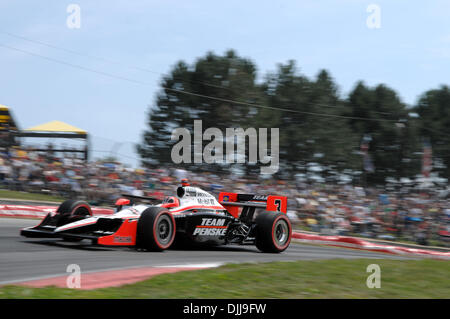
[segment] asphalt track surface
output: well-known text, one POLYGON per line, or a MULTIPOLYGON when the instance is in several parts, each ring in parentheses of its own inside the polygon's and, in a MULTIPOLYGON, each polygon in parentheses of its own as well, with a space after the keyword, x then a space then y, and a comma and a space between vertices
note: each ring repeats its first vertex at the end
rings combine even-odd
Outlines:
POLYGON ((67 275, 67 265, 76 264, 80 266, 82 272, 88 272, 137 267, 189 266, 211 264, 280 261, 311 260, 341 258, 350 259, 367 258, 411 259, 406 257, 360 250, 333 247, 292 243, 286 251, 280 254, 273 254, 261 253, 253 246, 226 246, 197 250, 178 250, 172 249, 162 252, 156 252, 138 251, 133 248, 92 246, 89 241, 78 243, 68 243, 58 239, 33 239, 21 237, 19 233, 21 228, 38 224, 38 220, 7 218, 0 218, 0 285, 29 280, 39 279, 54 276, 67 275))

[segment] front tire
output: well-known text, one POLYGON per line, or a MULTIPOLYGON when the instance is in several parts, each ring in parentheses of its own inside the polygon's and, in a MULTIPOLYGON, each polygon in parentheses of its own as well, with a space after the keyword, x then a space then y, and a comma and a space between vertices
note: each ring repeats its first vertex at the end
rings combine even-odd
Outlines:
POLYGON ((169 248, 172 244, 174 240, 176 231, 175 224, 175 220, 168 210, 160 207, 149 207, 141 215, 138 221, 136 236, 136 247, 142 248, 153 251, 162 251, 169 248))
POLYGON ((255 221, 256 223, 256 246, 260 251, 268 253, 279 253, 287 249, 290 243, 292 235, 292 227, 290 222, 286 215, 282 213, 262 212, 257 217, 255 221))
MULTIPOLYGON (((59 206, 56 212, 59 216, 57 220, 57 226, 61 226, 66 224, 72 222, 83 219, 87 217, 92 216, 92 212, 90 207, 88 203, 84 201, 74 200, 66 200, 59 206)), ((79 242, 83 239, 73 238, 63 238, 64 241, 71 242, 79 242)))
POLYGON ((62 215, 79 216, 85 216, 89 215, 92 216, 91 208, 87 202, 78 200, 66 200, 59 206, 56 212, 62 215))

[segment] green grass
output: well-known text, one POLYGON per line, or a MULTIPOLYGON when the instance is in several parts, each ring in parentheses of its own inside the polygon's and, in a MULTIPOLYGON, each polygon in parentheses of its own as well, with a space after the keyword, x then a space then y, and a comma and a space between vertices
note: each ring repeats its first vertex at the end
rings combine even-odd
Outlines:
POLYGON ((27 200, 45 201, 61 203, 59 202, 64 201, 64 199, 56 196, 47 195, 45 194, 31 193, 15 191, 4 190, 0 190, 0 198, 12 199, 27 200))
POLYGON ((450 263, 446 261, 426 259, 422 260, 400 260, 366 259, 351 260, 335 259, 336 260, 318 261, 278 262, 258 264, 232 264, 217 268, 160 275, 142 282, 115 288, 106 288, 88 291, 50 287, 42 288, 32 288, 13 286, 0 287, 0 298, 193 298, 275 298, 279 299, 300 298, 450 298, 450 263), (381 288, 369 289, 366 285, 367 277, 371 274, 366 271, 368 264, 378 264, 381 269, 381 288))

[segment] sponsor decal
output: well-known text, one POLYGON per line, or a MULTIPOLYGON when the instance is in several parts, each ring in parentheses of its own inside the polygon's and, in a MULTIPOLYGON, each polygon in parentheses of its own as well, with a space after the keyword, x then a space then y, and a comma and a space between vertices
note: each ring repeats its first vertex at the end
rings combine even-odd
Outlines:
POLYGON ((224 236, 226 232, 227 228, 227 226, 225 226, 226 219, 206 218, 202 218, 202 222, 201 225, 197 226, 194 231, 192 235, 213 236, 224 236))
POLYGON ((190 196, 195 197, 197 196, 197 192, 196 188, 190 187, 184 187, 185 192, 184 196, 190 196))
POLYGON ((255 195, 252 200, 259 200, 266 201, 268 197, 267 195, 255 195))
POLYGON ((116 235, 115 237, 114 235, 113 242, 118 243, 131 243, 132 241, 132 237, 130 236, 120 236, 116 235))
POLYGON ((197 192, 197 196, 200 197, 214 197, 208 193, 202 192, 197 192))
POLYGON ((215 205, 215 200, 212 198, 197 198, 197 200, 198 204, 203 205, 215 205))
POLYGON ((224 236, 226 232, 227 229, 226 228, 220 229, 222 228, 205 228, 197 227, 194 231, 193 235, 212 236, 224 236))
POLYGON ((136 209, 132 207, 131 207, 129 208, 128 208, 130 212, 132 212, 134 214, 139 214, 139 211, 136 209))
POLYGON ((207 218, 202 218, 202 221, 201 226, 224 226, 226 219, 207 218))

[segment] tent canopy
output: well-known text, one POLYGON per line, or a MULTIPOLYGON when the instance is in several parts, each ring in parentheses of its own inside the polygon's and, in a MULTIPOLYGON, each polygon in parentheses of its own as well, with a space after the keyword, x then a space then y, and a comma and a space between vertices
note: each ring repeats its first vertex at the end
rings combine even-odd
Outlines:
POLYGON ((88 160, 89 144, 88 136, 87 131, 63 122, 59 121, 53 121, 46 123, 26 129, 22 131, 18 132, 17 136, 27 138, 31 137, 38 138, 63 138, 76 139, 80 138, 85 140, 86 144, 83 149, 77 148, 73 148, 69 149, 64 147, 65 148, 37 148, 29 149, 30 151, 47 152, 60 152, 65 153, 69 152, 74 153, 83 153, 86 161, 88 160))
POLYGON ((59 121, 52 121, 47 123, 46 123, 29 128, 28 128, 23 131, 43 132, 54 132, 52 133, 61 132, 68 133, 87 134, 87 131, 84 130, 63 122, 59 121))

